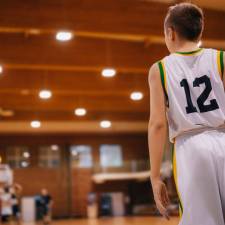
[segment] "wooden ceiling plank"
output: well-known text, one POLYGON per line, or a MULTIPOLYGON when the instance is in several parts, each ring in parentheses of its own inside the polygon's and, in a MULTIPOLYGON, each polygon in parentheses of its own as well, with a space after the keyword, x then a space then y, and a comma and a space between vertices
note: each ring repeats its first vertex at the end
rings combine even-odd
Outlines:
POLYGON ((120 111, 116 112, 104 111, 91 111, 89 110, 86 115, 87 116, 82 117, 78 117, 74 115, 73 111, 57 111, 53 110, 49 111, 42 111, 38 112, 30 110, 24 111, 26 110, 16 110, 15 113, 13 117, 2 117, 0 116, 1 121, 29 121, 37 119, 43 121, 89 121, 107 119, 113 121, 145 121, 147 120, 149 116, 149 112, 148 111, 144 112, 126 112, 120 111))
MULTIPOLYGON (((103 95, 106 97, 120 97, 129 96, 129 92, 126 90, 113 90, 107 91, 107 90, 103 92, 102 90, 96 88, 96 90, 59 90, 53 91, 55 90, 50 89, 54 94, 54 96, 73 97, 81 96, 84 97, 89 97, 93 96, 93 95, 98 97, 99 95, 100 97, 103 95)), ((1 98, 1 94, 6 95, 22 95, 22 90, 8 89, 3 89, 1 90, 0 91, 0 96, 1 98)), ((38 96, 38 94, 41 89, 37 90, 29 90, 29 92, 27 95, 30 97, 34 96, 38 96)), ((145 89, 143 93, 143 91, 141 92, 145 95, 149 94, 148 93, 145 89)), ((139 88, 139 92, 140 90, 141 89, 143 90, 143 89, 144 88, 139 88)))
MULTIPOLYGON (((70 30, 76 37, 80 37, 93 39, 114 40, 118 41, 137 42, 141 42, 147 44, 147 45, 152 44, 158 44, 165 45, 164 36, 160 35, 152 35, 130 34, 108 33, 100 32, 78 31, 74 31, 70 30)), ((26 36, 38 36, 43 34, 54 35, 56 34, 57 30, 47 29, 42 29, 20 28, 14 28, 0 27, 0 33, 7 34, 23 34, 26 36)), ((211 39, 203 38, 204 46, 205 47, 209 47, 220 48, 225 49, 225 39, 221 40, 222 39, 211 39)))
MULTIPOLYGON (((103 65, 98 67, 92 66, 83 66, 75 65, 77 66, 68 65, 70 66, 64 65, 59 65, 39 64, 35 64, 37 65, 31 64, 23 64, 5 63, 7 64, 3 64, 4 68, 11 70, 27 70, 34 71, 32 70, 45 71, 50 71, 55 72, 53 71, 70 72, 101 72, 104 67, 103 65)), ((147 70, 143 68, 122 67, 118 67, 118 66, 114 68, 116 68, 118 72, 123 73, 127 73, 134 74, 138 73, 142 74, 147 72, 147 70)))
POLYGON ((146 48, 144 44, 136 43, 130 43, 118 41, 109 42, 102 42, 102 40, 86 39, 77 38, 77 39, 69 43, 58 43, 55 39, 42 37, 41 38, 35 37, 26 38, 26 37, 18 35, 7 35, 1 36, 0 34, 0 62, 2 62, 6 68, 13 69, 46 70, 50 70, 54 71, 58 70, 65 71, 100 71, 106 66, 111 67, 109 66, 117 67, 120 72, 127 73, 125 72, 143 73, 148 68, 150 63, 156 60, 156 55, 159 57, 167 53, 166 47, 159 45, 152 45, 146 48))
POLYGON ((12 98, 4 100, 1 100, 0 105, 3 109, 16 110, 35 110, 38 112, 48 110, 56 110, 54 111, 63 110, 72 111, 78 107, 83 107, 89 110, 98 110, 102 112, 107 111, 115 112, 119 111, 130 112, 142 112, 148 110, 149 106, 149 101, 146 96, 146 98, 139 102, 134 102, 128 98, 118 98, 112 97, 114 98, 106 97, 98 98, 93 96, 92 98, 75 98, 73 99, 65 97, 63 98, 57 98, 47 101, 41 100, 37 98, 31 98, 27 99, 19 98, 13 100, 12 98))
MULTIPOLYGON (((93 2, 93 0, 84 0, 81 2, 70 0, 54 3, 50 0, 28 1, 12 0, 10 1, 0 1, 0 15, 1 27, 18 29, 25 28, 29 30, 55 30, 64 29, 81 32, 95 32, 117 34, 136 35, 136 34, 145 36, 158 35, 163 35, 163 21, 169 5, 155 2, 131 0, 123 0, 119 1, 111 0, 97 0, 93 2)), ((217 29, 218 24, 225 24, 225 11, 205 10, 206 24, 205 35, 207 39, 223 39, 225 33, 224 29, 217 29)))
POLYGON ((99 125, 99 121, 61 121, 42 121, 42 125, 39 129, 35 129, 31 128, 29 122, 25 121, 5 121, 0 124, 0 131, 1 135, 20 134, 48 134, 46 133, 55 134, 71 134, 78 133, 76 134, 91 133, 97 133, 108 134, 113 133, 111 134, 122 133, 145 133, 146 135, 148 123, 145 121, 114 121, 111 128, 107 129, 102 129, 99 125))
POLYGON ((52 72, 28 71, 20 71, 16 70, 14 71, 7 71, 8 73, 0 78, 0 92, 2 93, 12 91, 12 93, 19 93, 24 90, 32 91, 31 92, 46 88, 52 90, 54 94, 54 92, 64 92, 64 91, 81 93, 85 92, 90 93, 90 92, 99 93, 100 90, 102 94, 111 92, 118 93, 124 92, 128 93, 135 90, 140 89, 145 92, 148 91, 148 73, 142 74, 132 74, 123 73, 125 74, 118 73, 114 78, 108 78, 102 77, 100 73, 88 73, 68 72, 62 73, 58 71, 53 73, 52 72))
POLYGON ((149 66, 154 62, 168 53, 166 47, 161 45, 151 45, 147 47, 143 44, 139 43, 133 43, 120 41, 102 42, 102 40, 77 38, 77 39, 69 43, 58 43, 54 38, 36 37, 26 37, 19 35, 0 35, 0 61, 6 69, 13 70, 28 70, 72 72, 74 71, 83 72, 101 72, 102 69, 106 67, 115 67, 120 73, 144 73, 148 72, 149 66))

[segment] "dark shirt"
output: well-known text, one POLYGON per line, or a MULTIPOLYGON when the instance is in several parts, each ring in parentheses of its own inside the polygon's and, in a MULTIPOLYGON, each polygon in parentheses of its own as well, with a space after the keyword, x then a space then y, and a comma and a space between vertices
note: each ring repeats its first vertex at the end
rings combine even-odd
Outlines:
POLYGON ((40 204, 43 206, 48 207, 52 199, 53 198, 49 195, 41 195, 40 198, 40 204))

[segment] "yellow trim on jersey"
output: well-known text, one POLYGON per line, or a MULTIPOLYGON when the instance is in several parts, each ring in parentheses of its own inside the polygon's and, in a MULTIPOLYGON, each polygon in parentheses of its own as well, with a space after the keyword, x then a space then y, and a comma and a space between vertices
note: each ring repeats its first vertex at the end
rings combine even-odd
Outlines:
POLYGON ((175 54, 181 55, 184 56, 191 56, 196 55, 200 53, 201 53, 204 48, 198 48, 197 50, 189 52, 176 52, 175 54))
POLYGON ((167 82, 167 76, 165 68, 165 65, 162 59, 161 64, 162 62, 162 67, 164 75, 164 83, 167 95, 168 95, 168 91, 167 82))
POLYGON ((223 58, 223 52, 221 51, 217 51, 217 61, 218 71, 221 78, 222 80, 223 78, 224 69, 223 58))
POLYGON ((220 51, 217 51, 217 65, 219 74, 222 79, 221 67, 220 58, 220 51))
POLYGON ((179 209, 179 213, 180 217, 182 216, 183 212, 183 205, 181 201, 181 196, 178 190, 178 186, 177 175, 177 170, 176 155, 176 142, 174 142, 173 153, 173 158, 172 160, 173 164, 172 162, 173 166, 173 171, 174 179, 175 183, 178 196, 180 203, 179 209))

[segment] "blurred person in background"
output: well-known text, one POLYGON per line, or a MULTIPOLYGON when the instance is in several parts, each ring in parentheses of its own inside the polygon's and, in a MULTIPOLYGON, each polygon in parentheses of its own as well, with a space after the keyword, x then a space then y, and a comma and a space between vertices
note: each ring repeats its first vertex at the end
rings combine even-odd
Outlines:
POLYGON ((3 187, 0 185, 0 221, 2 221, 1 213, 2 209, 2 204, 1 197, 4 191, 3 187))
POLYGON ((12 215, 12 200, 11 196, 10 189, 7 185, 6 187, 4 187, 3 191, 0 196, 1 202, 1 222, 4 223, 10 222, 12 215))
POLYGON ((50 224, 51 220, 51 215, 52 207, 53 203, 52 198, 47 189, 43 188, 41 191, 40 200, 39 198, 40 203, 39 203, 40 205, 41 215, 43 222, 44 225, 46 225, 50 224))
POLYGON ((16 224, 20 224, 20 201, 22 190, 22 186, 18 184, 13 184, 10 191, 11 193, 12 202, 12 206, 13 220, 14 220, 18 223, 16 224))

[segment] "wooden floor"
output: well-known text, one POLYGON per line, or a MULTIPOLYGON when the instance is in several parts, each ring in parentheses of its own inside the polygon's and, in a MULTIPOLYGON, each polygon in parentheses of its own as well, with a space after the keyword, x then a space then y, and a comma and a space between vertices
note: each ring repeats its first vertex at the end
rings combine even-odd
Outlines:
MULTIPOLYGON (((88 220, 88 219, 66 220, 62 221, 54 221, 53 220, 52 225, 178 225, 179 219, 174 217, 169 220, 171 221, 166 221, 166 220, 162 218, 148 217, 130 217, 128 218, 122 217, 120 218, 110 218, 92 219, 88 220)), ((28 224, 26 223, 22 225, 37 225, 35 224, 28 224)))

